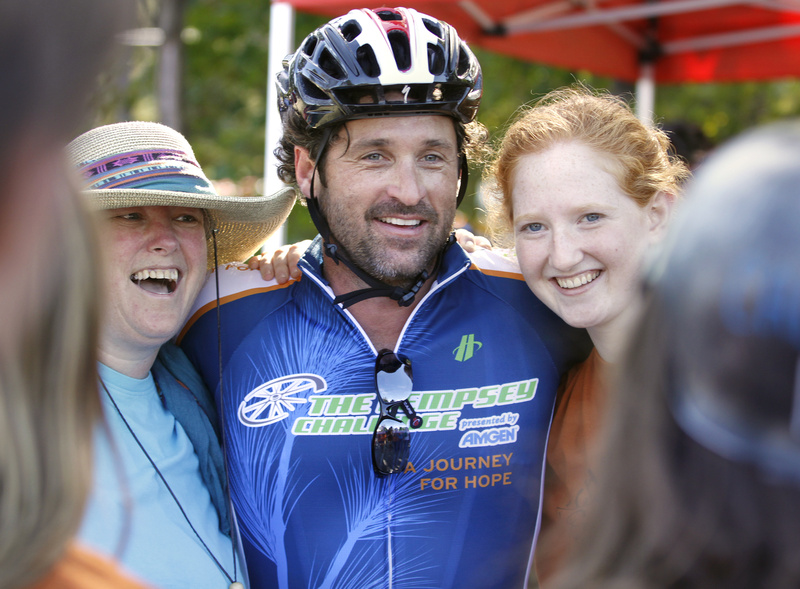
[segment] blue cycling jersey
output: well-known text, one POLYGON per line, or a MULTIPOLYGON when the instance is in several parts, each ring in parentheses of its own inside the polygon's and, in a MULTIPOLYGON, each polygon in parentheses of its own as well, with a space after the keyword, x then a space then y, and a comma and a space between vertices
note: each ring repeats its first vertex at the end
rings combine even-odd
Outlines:
MULTIPOLYGON (((424 421, 422 427, 411 432, 410 462, 405 472, 380 478, 372 471, 371 438, 379 413, 375 382, 376 350, 351 314, 332 303, 334 296, 321 274, 322 255, 317 239, 301 261, 303 279, 281 286, 262 281, 258 272, 235 266, 219 270, 223 376, 221 413, 226 436, 232 498, 244 544, 252 588, 424 589, 526 587, 537 528, 546 441, 560 374, 587 353, 585 333, 569 328, 531 294, 514 263, 491 251, 469 258, 457 244, 447 249, 436 282, 408 319, 395 350, 411 359, 413 371, 412 405, 424 421)), ((218 386, 217 314, 213 279, 198 300, 198 309, 183 332, 182 345, 213 389, 218 386)))

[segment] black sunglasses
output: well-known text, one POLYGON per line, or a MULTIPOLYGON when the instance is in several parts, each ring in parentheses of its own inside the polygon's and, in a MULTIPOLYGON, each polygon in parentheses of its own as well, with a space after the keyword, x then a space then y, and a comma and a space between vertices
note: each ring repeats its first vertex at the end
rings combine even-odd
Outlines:
POLYGON ((379 475, 386 475, 405 471, 408 462, 410 447, 410 433, 407 425, 396 416, 399 408, 407 415, 410 428, 419 428, 423 422, 422 417, 418 416, 408 400, 412 391, 412 376, 411 361, 404 356, 385 349, 378 353, 375 368, 375 381, 380 407, 380 415, 372 437, 372 459, 375 472, 379 475))

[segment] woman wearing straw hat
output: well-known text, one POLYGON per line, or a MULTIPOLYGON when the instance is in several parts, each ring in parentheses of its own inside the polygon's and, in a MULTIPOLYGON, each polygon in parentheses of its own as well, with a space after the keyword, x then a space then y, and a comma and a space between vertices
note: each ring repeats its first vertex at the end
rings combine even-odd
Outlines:
POLYGON ((232 546, 225 473, 214 403, 199 377, 178 348, 168 343, 181 327, 211 267, 248 257, 285 220, 295 200, 292 189, 261 197, 226 197, 217 194, 197 163, 189 143, 178 132, 157 123, 125 122, 96 128, 75 139, 67 148, 71 159, 80 172, 87 201, 97 212, 106 293, 99 349, 99 389, 108 426, 96 432, 94 489, 79 536, 88 544, 116 556, 133 572, 158 587, 217 588, 241 582, 243 568, 232 546))

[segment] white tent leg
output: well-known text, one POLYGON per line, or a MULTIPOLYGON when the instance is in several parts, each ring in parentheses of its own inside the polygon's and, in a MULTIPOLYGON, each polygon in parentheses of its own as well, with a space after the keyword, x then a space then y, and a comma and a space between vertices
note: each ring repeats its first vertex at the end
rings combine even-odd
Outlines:
POLYGON ((640 75, 636 83, 636 114, 640 121, 648 125, 653 125, 655 93, 654 67, 652 63, 642 63, 640 71, 640 75))
MULTIPOLYGON (((272 1, 270 8, 268 71, 266 106, 265 160, 263 182, 265 196, 281 189, 284 185, 277 175, 276 168, 278 163, 273 152, 279 141, 282 133, 282 128, 279 113, 277 107, 277 92, 275 81, 277 74, 281 71, 283 58, 294 50, 294 10, 290 4, 280 1, 272 1)), ((286 243, 286 228, 284 224, 272 235, 265 246, 265 250, 274 249, 286 243)))

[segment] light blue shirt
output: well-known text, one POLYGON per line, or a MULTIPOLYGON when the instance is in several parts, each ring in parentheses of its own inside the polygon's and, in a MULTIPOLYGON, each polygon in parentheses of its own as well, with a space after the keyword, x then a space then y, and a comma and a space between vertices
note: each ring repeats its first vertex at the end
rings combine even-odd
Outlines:
MULTIPOLYGON (((113 445, 102 425, 94 432, 95 460, 94 485, 79 536, 84 542, 102 552, 118 559, 124 567, 146 582, 165 589, 226 589, 230 583, 188 524, 177 503, 101 387, 100 394, 113 445)), ((234 570, 231 540, 219 531, 217 515, 201 477, 194 449, 182 427, 162 404, 151 373, 144 379, 131 378, 100 364, 100 376, 126 420, 168 483, 199 536, 230 576, 234 570)), ((243 581, 241 562, 237 557, 238 581, 243 581)))

